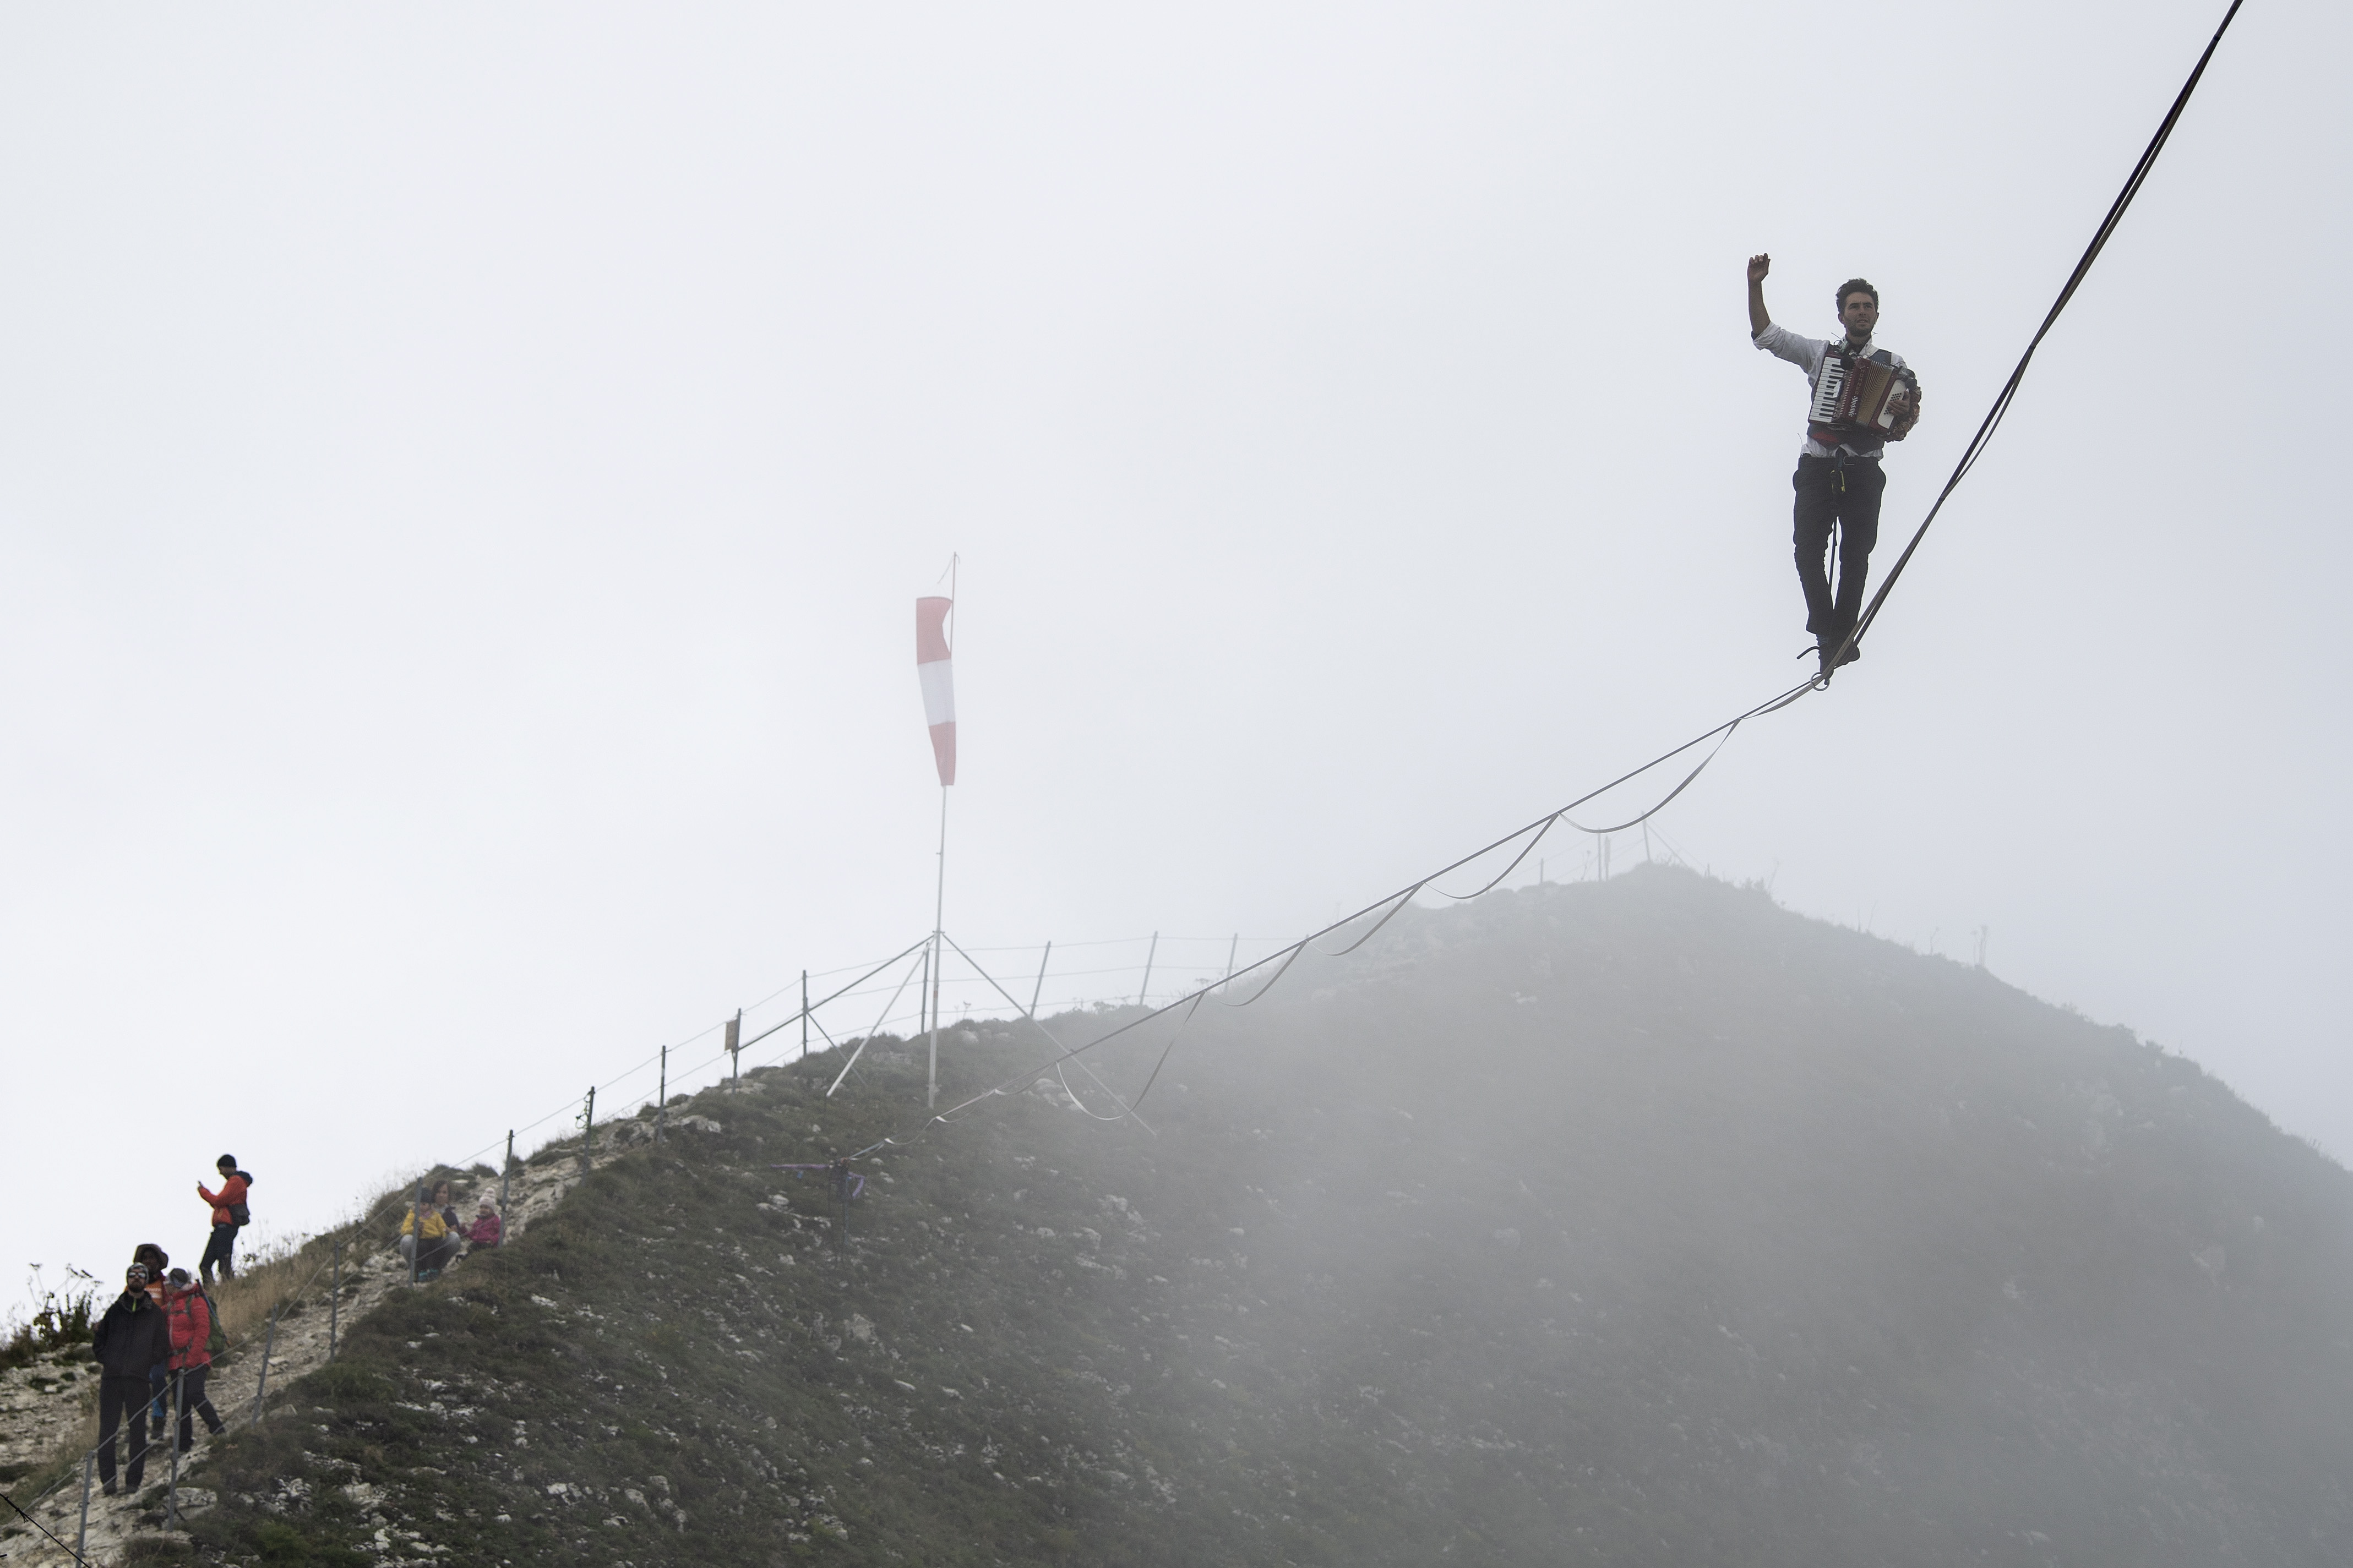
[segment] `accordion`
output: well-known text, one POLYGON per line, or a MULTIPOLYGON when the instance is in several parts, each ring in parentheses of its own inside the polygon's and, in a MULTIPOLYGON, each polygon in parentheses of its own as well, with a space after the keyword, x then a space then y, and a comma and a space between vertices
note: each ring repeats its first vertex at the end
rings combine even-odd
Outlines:
POLYGON ((1837 434, 1852 431, 1868 437, 1884 437, 1903 425, 1913 402, 1908 376, 1897 368, 1867 355, 1849 356, 1835 347, 1827 350, 1816 378, 1809 421, 1810 426, 1837 434))

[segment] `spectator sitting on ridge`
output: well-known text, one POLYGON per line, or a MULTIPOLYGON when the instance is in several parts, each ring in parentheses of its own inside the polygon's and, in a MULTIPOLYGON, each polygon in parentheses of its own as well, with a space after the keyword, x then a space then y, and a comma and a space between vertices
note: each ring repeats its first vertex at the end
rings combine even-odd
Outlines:
POLYGON ((502 1242, 502 1220, 489 1199, 485 1198, 480 1203, 476 1218, 462 1233, 470 1245, 470 1251, 498 1247, 502 1242))
POLYGON ((431 1201, 438 1210, 446 1226, 454 1234, 462 1234, 464 1226, 455 1206, 451 1182, 443 1180, 434 1185, 431 1201))
POLYGON ((403 1219, 398 1245, 401 1258, 411 1264, 420 1282, 435 1279, 456 1255, 459 1241, 427 1192, 420 1188, 417 1197, 403 1219))

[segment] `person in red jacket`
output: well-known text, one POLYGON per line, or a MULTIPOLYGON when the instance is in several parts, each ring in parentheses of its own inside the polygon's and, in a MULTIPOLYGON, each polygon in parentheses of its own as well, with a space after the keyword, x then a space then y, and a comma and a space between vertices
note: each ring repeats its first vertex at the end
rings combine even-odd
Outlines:
POLYGON ((461 1232, 470 1245, 470 1251, 498 1247, 502 1242, 502 1221, 490 1200, 485 1198, 479 1204, 477 1218, 461 1232))
POLYGON ((219 1436, 226 1426, 206 1395, 206 1385, 211 1358, 208 1347, 213 1321, 209 1298, 183 1268, 169 1270, 164 1310, 171 1338, 170 1372, 179 1385, 178 1445, 184 1454, 193 1449, 194 1417, 201 1415, 210 1435, 219 1436))
POLYGON ((239 1169, 234 1155, 224 1153, 216 1163, 223 1183, 217 1194, 199 1184, 196 1189, 199 1197, 212 1207, 213 1230, 199 1264, 199 1276, 205 1285, 212 1284, 212 1268, 217 1263, 224 1279, 235 1278, 232 1258, 237 1230, 248 1220, 248 1195, 253 1178, 239 1169))

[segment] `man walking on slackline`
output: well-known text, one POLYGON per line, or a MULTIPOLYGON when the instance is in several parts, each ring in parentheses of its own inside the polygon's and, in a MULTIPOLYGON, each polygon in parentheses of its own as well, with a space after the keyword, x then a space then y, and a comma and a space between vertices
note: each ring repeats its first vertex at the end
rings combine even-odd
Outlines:
POLYGON ((1817 638, 1822 675, 1860 657, 1859 645, 1839 655, 1860 619, 1870 552, 1875 543, 1884 479, 1880 461, 1885 442, 1908 437, 1919 415, 1919 384, 1902 358, 1872 342, 1880 308, 1876 289, 1862 278, 1841 284, 1835 300, 1843 336, 1834 342, 1805 338, 1773 322, 1763 300, 1763 281, 1771 267, 1769 254, 1751 256, 1746 266, 1748 309, 1754 345, 1804 369, 1813 388, 1808 425, 1794 479, 1794 553, 1808 611, 1807 630, 1817 638), (1838 583, 1834 600, 1824 565, 1833 525, 1839 529, 1838 583))

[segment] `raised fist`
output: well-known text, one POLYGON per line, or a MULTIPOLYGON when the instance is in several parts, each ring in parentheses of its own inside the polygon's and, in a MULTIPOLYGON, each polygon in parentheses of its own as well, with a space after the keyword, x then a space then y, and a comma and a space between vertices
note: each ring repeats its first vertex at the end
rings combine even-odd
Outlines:
POLYGON ((1759 253, 1748 258, 1746 265, 1746 278, 1751 284, 1759 283, 1768 275, 1770 267, 1769 254, 1759 253))

